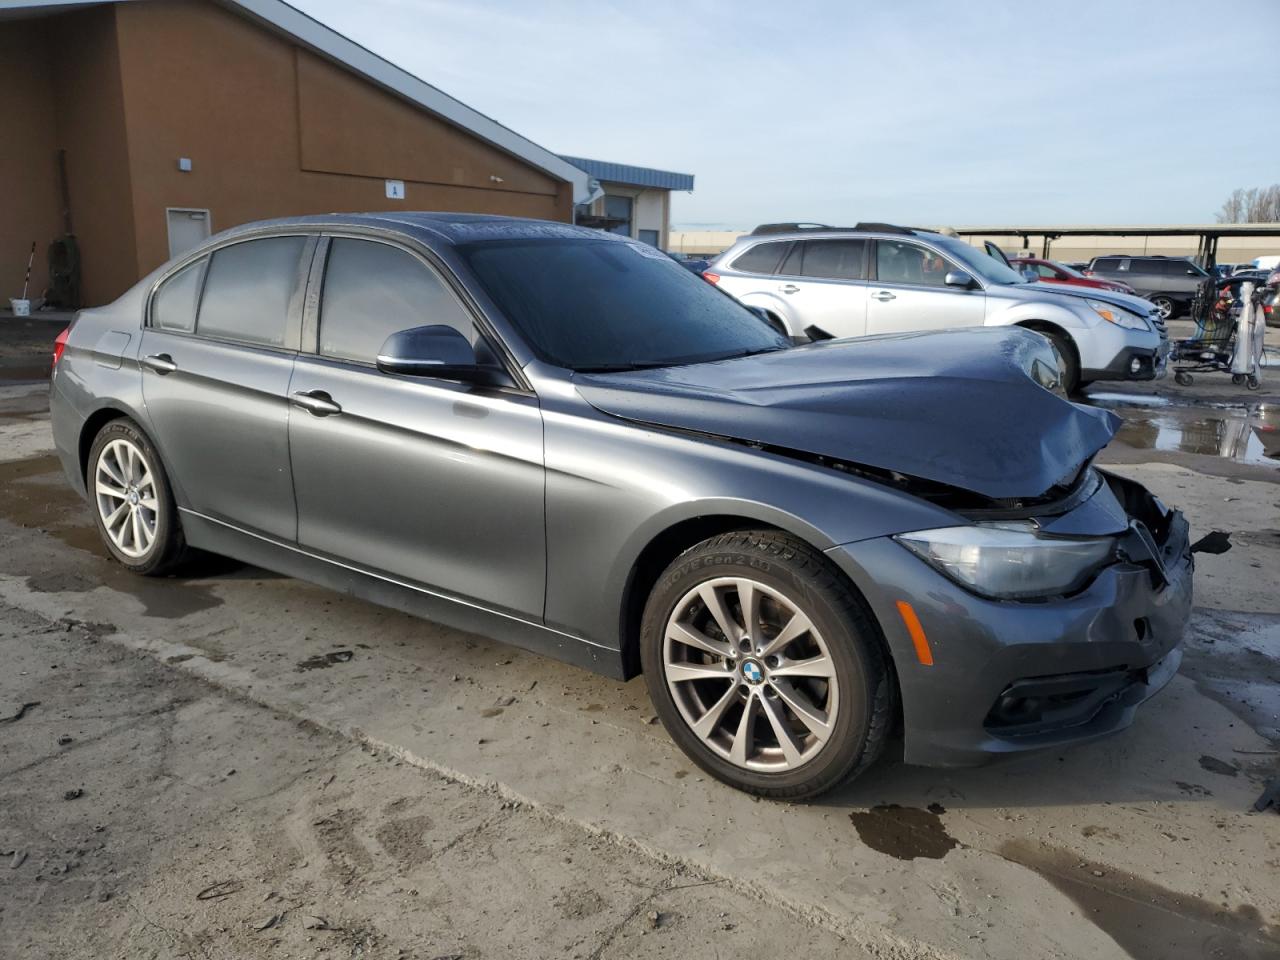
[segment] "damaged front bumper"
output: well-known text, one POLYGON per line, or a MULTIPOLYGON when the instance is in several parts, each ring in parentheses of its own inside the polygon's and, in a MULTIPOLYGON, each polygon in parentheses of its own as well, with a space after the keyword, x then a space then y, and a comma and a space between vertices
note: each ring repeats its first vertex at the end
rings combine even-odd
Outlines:
POLYGON ((1060 535, 1118 534, 1118 560, 1100 570, 1087 586, 1070 596, 1032 601, 997 601, 973 594, 886 537, 833 547, 827 554, 860 586, 884 630, 898 675, 903 714, 906 762, 937 766, 973 765, 997 756, 1094 739, 1129 726, 1139 705, 1168 684, 1181 662, 1181 641, 1191 608, 1193 567, 1186 520, 1136 483, 1103 473, 1090 496, 1057 514, 1033 518, 1045 529, 1060 535), (898 609, 900 600, 910 604, 925 635, 932 662, 926 664, 898 609))

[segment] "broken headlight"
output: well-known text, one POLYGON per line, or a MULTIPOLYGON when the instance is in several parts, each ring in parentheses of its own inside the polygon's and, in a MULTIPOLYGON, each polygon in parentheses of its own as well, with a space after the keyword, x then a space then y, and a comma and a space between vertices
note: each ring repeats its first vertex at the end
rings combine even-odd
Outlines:
POLYGON ((1116 541, 1111 536, 1074 539, 1040 537, 1032 523, 1012 522, 1008 523, 985 523, 928 530, 899 535, 893 538, 959 584, 981 595, 999 599, 1024 599, 1062 595, 1078 589, 1103 565, 1115 557, 1116 541))

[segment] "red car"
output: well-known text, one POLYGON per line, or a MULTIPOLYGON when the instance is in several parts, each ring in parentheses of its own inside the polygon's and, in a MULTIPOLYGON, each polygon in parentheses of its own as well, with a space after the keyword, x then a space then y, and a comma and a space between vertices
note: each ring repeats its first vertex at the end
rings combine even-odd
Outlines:
POLYGON ((1135 289, 1123 282, 1088 277, 1073 269, 1060 263, 1044 259, 1024 257, 1011 260, 1011 266, 1020 272, 1031 270, 1038 274, 1038 278, 1041 282, 1089 287, 1127 294, 1136 295, 1135 289))

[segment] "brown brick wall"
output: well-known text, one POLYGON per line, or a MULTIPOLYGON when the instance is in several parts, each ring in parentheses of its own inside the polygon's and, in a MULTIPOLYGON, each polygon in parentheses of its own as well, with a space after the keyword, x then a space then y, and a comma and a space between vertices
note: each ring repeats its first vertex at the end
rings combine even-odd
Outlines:
POLYGON ((168 258, 166 207, 210 209, 213 231, 268 217, 341 211, 456 210, 569 220, 572 188, 238 14, 206 0, 151 0, 0 23, 0 61, 6 66, 0 101, 0 296, 17 295, 31 239, 38 240, 41 290, 46 246, 61 231, 55 160, 58 147, 67 149, 72 216, 82 248, 85 303, 108 302, 168 258), (406 181, 405 200, 385 198, 386 178, 406 181), (193 171, 179 172, 178 158, 191 158, 193 171))

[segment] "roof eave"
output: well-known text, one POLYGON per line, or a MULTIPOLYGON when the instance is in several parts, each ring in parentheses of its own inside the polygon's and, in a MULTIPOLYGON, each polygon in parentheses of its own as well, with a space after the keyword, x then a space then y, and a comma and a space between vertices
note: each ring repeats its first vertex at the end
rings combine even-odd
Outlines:
POLYGON ((572 184, 575 203, 586 201, 590 191, 587 174, 558 156, 388 61, 281 0, 217 0, 222 3, 239 9, 257 21, 286 35, 315 52, 361 75, 371 82, 411 102, 497 148, 543 171, 556 179, 572 184))

